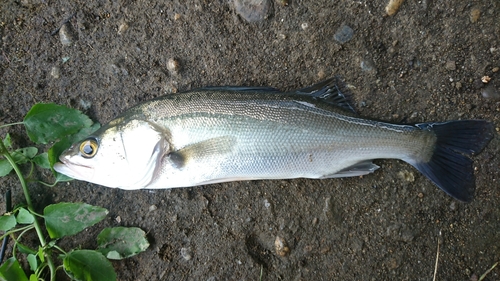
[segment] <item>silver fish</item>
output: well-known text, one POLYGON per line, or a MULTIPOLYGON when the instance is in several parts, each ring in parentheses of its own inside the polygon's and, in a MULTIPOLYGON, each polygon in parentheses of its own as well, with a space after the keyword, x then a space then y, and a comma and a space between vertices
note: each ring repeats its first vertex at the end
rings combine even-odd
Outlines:
POLYGON ((137 105, 110 122, 84 140, 74 144, 60 156, 60 163, 55 163, 54 170, 74 178, 106 186, 127 189, 184 187, 239 180, 306 178, 320 179, 366 175, 379 167, 372 163, 372 159, 387 158, 400 159, 412 165, 448 194, 461 201, 470 201, 473 197, 475 185, 471 156, 484 148, 494 135, 493 124, 483 120, 469 120, 403 125, 364 119, 355 114, 342 93, 341 83, 336 77, 306 88, 284 93, 274 88, 254 87, 210 87, 160 97, 137 105))

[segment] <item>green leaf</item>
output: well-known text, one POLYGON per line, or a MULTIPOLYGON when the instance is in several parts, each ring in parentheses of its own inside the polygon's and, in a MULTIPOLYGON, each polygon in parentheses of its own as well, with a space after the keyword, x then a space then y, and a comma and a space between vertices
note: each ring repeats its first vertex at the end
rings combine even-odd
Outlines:
POLYGON ((26 128, 29 138, 34 142, 38 144, 44 144, 78 132, 83 127, 90 127, 93 122, 88 117, 77 110, 54 104, 35 104, 26 115, 23 122, 26 128))
POLYGON ((15 163, 19 164, 23 164, 29 161, 37 154, 38 150, 36 147, 27 147, 25 148, 21 148, 16 150, 11 153, 12 158, 13 158, 15 163))
POLYGON ((37 252, 30 248, 22 244, 18 241, 16 241, 16 245, 21 253, 28 254, 37 254, 37 252))
POLYGON ((31 274, 29 278, 29 281, 39 281, 39 280, 36 274, 31 274))
POLYGON ((32 254, 28 254, 27 257, 27 258, 31 271, 35 272, 38 267, 38 263, 37 256, 32 254))
POLYGON ((29 211, 24 208, 20 208, 18 213, 16 217, 17 223, 22 224, 32 224, 34 221, 34 217, 29 211))
POLYGON ((91 250, 75 250, 66 255, 63 260, 63 266, 66 273, 74 280, 78 280, 107 281, 116 280, 116 274, 110 261, 107 259, 99 252, 91 250))
POLYGON ((12 280, 21 281, 28 281, 28 278, 27 278, 18 261, 13 257, 11 257, 4 262, 0 268, 0 280, 4 280, 8 281, 12 280))
POLYGON ((74 179, 70 177, 60 173, 54 171, 56 180, 56 184, 58 182, 64 182, 71 181, 74 179))
POLYGON ((7 215, 0 216, 0 231, 7 231, 15 227, 17 223, 16 224, 16 219, 14 215, 10 214, 5 214, 7 215))
POLYGON ((12 147, 10 134, 8 132, 6 136, 3 140, 3 142, 4 146, 8 149, 11 149, 12 147))
POLYGON ((12 165, 8 161, 7 159, 0 159, 0 177, 2 177, 8 175, 13 169, 12 165))
POLYGON ((33 162, 40 167, 45 169, 49 169, 51 168, 50 163, 48 159, 48 153, 46 152, 38 155, 37 155, 33 158, 33 162))
POLYGON ((95 224, 103 219, 107 215, 108 211, 103 208, 82 203, 68 203, 64 202, 47 206, 44 210, 44 216, 46 227, 50 237, 53 239, 75 234, 95 224))
POLYGON ((45 261, 44 249, 43 249, 40 245, 37 253, 37 255, 43 264, 45 261))
POLYGON ((145 237, 146 233, 139 228, 133 227, 115 227, 113 228, 106 228, 101 231, 97 238, 98 246, 98 250, 109 259, 113 259, 118 260, 133 256, 144 251, 149 247, 149 243, 145 237))

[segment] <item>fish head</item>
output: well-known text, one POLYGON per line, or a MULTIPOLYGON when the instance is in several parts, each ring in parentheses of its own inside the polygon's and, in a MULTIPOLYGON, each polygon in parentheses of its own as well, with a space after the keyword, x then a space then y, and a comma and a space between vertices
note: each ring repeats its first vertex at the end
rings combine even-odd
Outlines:
POLYGON ((163 132, 152 123, 144 120, 119 120, 115 119, 85 139, 74 144, 60 155, 59 160, 61 161, 53 166, 56 171, 76 179, 90 182, 109 187, 117 187, 125 189, 139 189, 148 185, 154 178, 159 169, 162 157, 167 153, 169 145, 163 132))

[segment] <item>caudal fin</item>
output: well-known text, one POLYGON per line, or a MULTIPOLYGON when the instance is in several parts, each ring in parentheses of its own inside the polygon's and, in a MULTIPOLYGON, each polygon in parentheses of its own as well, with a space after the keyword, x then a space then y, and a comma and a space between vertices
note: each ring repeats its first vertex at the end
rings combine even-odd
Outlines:
POLYGON ((417 124, 416 126, 424 130, 428 130, 434 132, 437 138, 433 155, 429 162, 410 163, 439 187, 451 196, 461 201, 470 202, 473 198, 475 187, 475 181, 473 167, 472 155, 480 152, 494 136, 493 124, 483 120, 465 120, 461 121, 454 121, 439 123, 429 123, 417 124))

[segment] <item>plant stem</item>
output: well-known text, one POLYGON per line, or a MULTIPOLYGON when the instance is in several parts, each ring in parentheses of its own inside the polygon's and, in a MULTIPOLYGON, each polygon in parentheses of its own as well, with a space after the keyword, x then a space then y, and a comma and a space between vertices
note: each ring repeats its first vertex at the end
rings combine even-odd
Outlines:
POLYGON ((12 123, 1 125, 0 124, 0 128, 2 128, 14 125, 20 125, 25 123, 23 122, 14 122, 16 123, 12 123))
MULTIPOLYGON (((18 166, 10 154, 4 146, 0 140, 0 151, 9 162, 12 166, 16 173, 20 181, 26 201, 29 210, 32 211, 34 208, 30 197, 28 188, 24 177, 18 166)), ((50 249, 45 250, 45 255, 50 272, 50 280, 55 281, 55 275, 56 273, 55 266, 50 255, 50 249)), ((37 217, 34 217, 34 222, 33 224, 35 228, 37 234, 42 247, 45 247, 47 243, 46 242, 45 238, 39 223, 37 217)))

